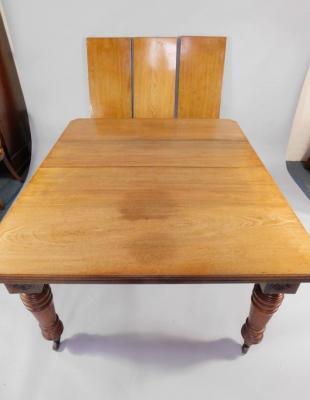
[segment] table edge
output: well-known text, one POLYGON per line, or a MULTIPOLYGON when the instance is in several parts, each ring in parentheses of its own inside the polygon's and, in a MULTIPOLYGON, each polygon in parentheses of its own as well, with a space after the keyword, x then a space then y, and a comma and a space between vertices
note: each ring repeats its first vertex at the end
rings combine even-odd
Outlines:
POLYGON ((226 276, 214 275, 160 275, 134 275, 130 276, 126 275, 112 276, 94 276, 82 275, 78 276, 66 275, 60 276, 42 275, 38 276, 32 275, 0 275, 0 283, 6 284, 13 283, 19 284, 42 283, 67 284, 154 284, 201 284, 212 283, 216 284, 225 283, 246 283, 269 282, 285 283, 310 282, 310 275, 268 275, 263 275, 226 276))

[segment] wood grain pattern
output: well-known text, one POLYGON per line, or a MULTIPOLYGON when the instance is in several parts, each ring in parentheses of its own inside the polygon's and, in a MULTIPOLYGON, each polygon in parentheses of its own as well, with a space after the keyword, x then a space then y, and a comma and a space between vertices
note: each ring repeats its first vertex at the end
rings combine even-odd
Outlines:
POLYGON ((175 96, 176 64, 176 38, 133 38, 134 58, 134 118, 174 118, 175 96))
POLYGON ((89 86, 93 117, 133 118, 172 118, 176 116, 183 118, 218 118, 219 116, 226 41, 225 37, 184 37, 180 38, 89 38, 87 42, 88 50, 89 86), (177 43, 178 39, 181 45, 179 55, 177 43))
POLYGON ((44 167, 103 166, 173 166, 236 167, 261 165, 258 158, 249 145, 236 122, 229 120, 181 120, 159 119, 146 120, 142 119, 132 120, 79 119, 70 124, 43 164, 44 167), (227 153, 221 151, 222 141, 226 141, 227 153), (91 151, 92 157, 86 152, 81 151, 86 146, 91 151), (106 141, 109 141, 109 147, 106 146, 106 141), (226 156, 229 150, 229 157, 226 156))
POLYGON ((94 141, 98 142, 123 140, 127 137, 133 140, 142 139, 155 140, 166 140, 170 141, 174 139, 206 140, 227 141, 235 140, 238 141, 247 141, 237 122, 225 119, 219 120, 181 119, 135 119, 134 121, 131 119, 95 119, 76 119, 70 122, 59 140, 60 142, 68 141, 72 142, 83 141, 87 143, 94 141))
POLYGON ((160 120, 143 122, 132 119, 130 125, 123 121, 101 122, 78 120, 69 125, 64 135, 14 204, 0 226, 0 282, 67 282, 86 281, 90 282, 177 281, 196 282, 221 281, 281 281, 310 280, 310 259, 309 238, 236 124, 230 121, 192 121, 197 133, 191 138, 190 121, 160 120), (98 146, 102 161, 98 167, 99 155, 95 164, 93 151, 85 152, 85 137, 89 137, 89 143, 98 146), (223 140, 222 125, 224 130, 239 131, 229 140, 223 140), (62 153, 62 147, 67 149, 55 164, 55 151, 62 153), (170 140, 167 125, 175 125, 170 140), (232 144, 238 148, 238 156, 232 156, 232 144), (212 166, 216 157, 211 143, 217 148, 217 165, 212 166), (156 159, 156 166, 150 166, 148 159, 156 159), (85 165, 77 165, 78 155, 85 165), (83 153, 88 154, 88 163, 83 157, 83 153), (201 139, 205 125, 205 139, 201 139), (243 166, 241 160, 249 160, 243 166), (139 163, 134 165, 134 156, 139 163), (185 147, 189 155, 186 159, 185 147), (162 166, 159 160, 162 153, 162 166), (130 166, 127 157, 131 157, 130 166))
POLYGON ((87 38, 87 45, 88 55, 89 87, 91 104, 93 117, 128 118, 132 116, 131 87, 131 41, 127 38, 87 38))
POLYGON ((86 167, 90 166, 95 167, 113 166, 126 167, 154 167, 159 166, 190 167, 251 167, 260 165, 260 161, 247 143, 233 141, 225 144, 226 152, 222 152, 223 142, 215 141, 193 141, 189 140, 171 141, 137 140, 133 141, 128 138, 127 140, 106 142, 91 142, 87 144, 87 151, 85 151, 85 142, 59 142, 51 152, 48 159, 43 164, 44 167, 86 167), (91 152, 92 158, 88 157, 91 152))
POLYGON ((179 87, 178 118, 219 118, 222 82, 223 77, 225 53, 226 41, 226 37, 181 37, 180 58, 179 87))

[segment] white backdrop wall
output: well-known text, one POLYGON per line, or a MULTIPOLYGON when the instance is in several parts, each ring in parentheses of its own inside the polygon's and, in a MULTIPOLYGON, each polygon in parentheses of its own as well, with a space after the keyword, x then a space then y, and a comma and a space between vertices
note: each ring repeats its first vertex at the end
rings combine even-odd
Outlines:
POLYGON ((34 146, 32 168, 32 173, 71 119, 89 116, 89 108, 85 40, 86 36, 166 36, 189 35, 224 35, 228 37, 221 117, 234 119, 238 121, 261 158, 291 203, 304 224, 310 229, 309 202, 288 175, 285 168, 285 157, 289 134, 300 91, 310 62, 310 0, 224 0, 156 1, 134 0, 128 1, 108 0, 3 0, 3 7, 6 15, 24 93, 30 116, 34 146))

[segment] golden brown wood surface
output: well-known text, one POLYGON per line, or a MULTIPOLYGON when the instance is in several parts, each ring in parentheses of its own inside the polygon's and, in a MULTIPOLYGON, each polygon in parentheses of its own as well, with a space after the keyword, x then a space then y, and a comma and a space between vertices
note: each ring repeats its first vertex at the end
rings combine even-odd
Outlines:
POLYGON ((133 38, 134 70, 134 118, 174 118, 175 96, 176 64, 176 38, 133 38))
POLYGON ((88 54, 89 86, 92 111, 92 117, 132 118, 218 118, 220 110, 221 92, 224 65, 226 37, 217 37, 194 36, 177 38, 150 37, 134 38, 87 38, 88 54))
POLYGON ((310 253, 308 236, 237 125, 234 121, 208 120, 86 120, 72 122, 2 222, 0 226, 0 280, 7 282, 133 281, 142 279, 159 282, 172 280, 191 281, 235 281, 310 280, 310 253))
POLYGON ((90 98, 93 117, 128 118, 132 116, 131 85, 131 41, 127 38, 87 38, 89 84, 90 98))
POLYGON ((181 37, 180 56, 179 86, 178 103, 178 118, 219 118, 221 98, 221 93, 224 65, 226 41, 226 37, 181 37))
POLYGON ((127 137, 133 140, 139 139, 158 140, 185 139, 196 140, 205 139, 218 141, 225 140, 247 141, 244 136, 237 123, 231 120, 215 120, 193 119, 138 119, 134 122, 127 119, 76 119, 71 122, 61 137, 61 142, 68 141, 83 141, 88 143, 92 141, 111 141, 122 140, 127 137))
POLYGON ((95 167, 113 166, 117 167, 153 167, 157 166, 192 167, 251 167, 260 165, 260 161, 246 142, 242 142, 232 141, 225 144, 226 152, 222 152, 223 143, 219 141, 189 140, 162 141, 146 140, 148 139, 132 141, 128 138, 123 140, 111 141, 108 146, 106 141, 102 142, 62 142, 57 145, 50 154, 49 159, 43 163, 43 167, 86 167, 90 166, 95 167))

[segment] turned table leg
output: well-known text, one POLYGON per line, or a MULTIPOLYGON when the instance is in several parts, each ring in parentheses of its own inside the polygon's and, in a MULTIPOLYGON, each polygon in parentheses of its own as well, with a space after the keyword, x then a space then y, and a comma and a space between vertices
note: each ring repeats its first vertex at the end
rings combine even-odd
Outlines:
POLYGON ((32 313, 39 323, 43 337, 54 342, 53 347, 54 350, 58 350, 60 344, 60 340, 63 329, 63 325, 55 311, 51 289, 49 285, 45 284, 46 285, 6 285, 6 286, 10 293, 20 293, 21 300, 27 309, 32 313))
POLYGON ((284 293, 296 293, 299 284, 255 284, 252 294, 250 312, 245 324, 242 326, 241 333, 244 339, 244 343, 242 347, 242 352, 246 353, 251 345, 257 344, 262 340, 266 326, 266 325, 272 316, 279 308, 284 298, 284 293))

